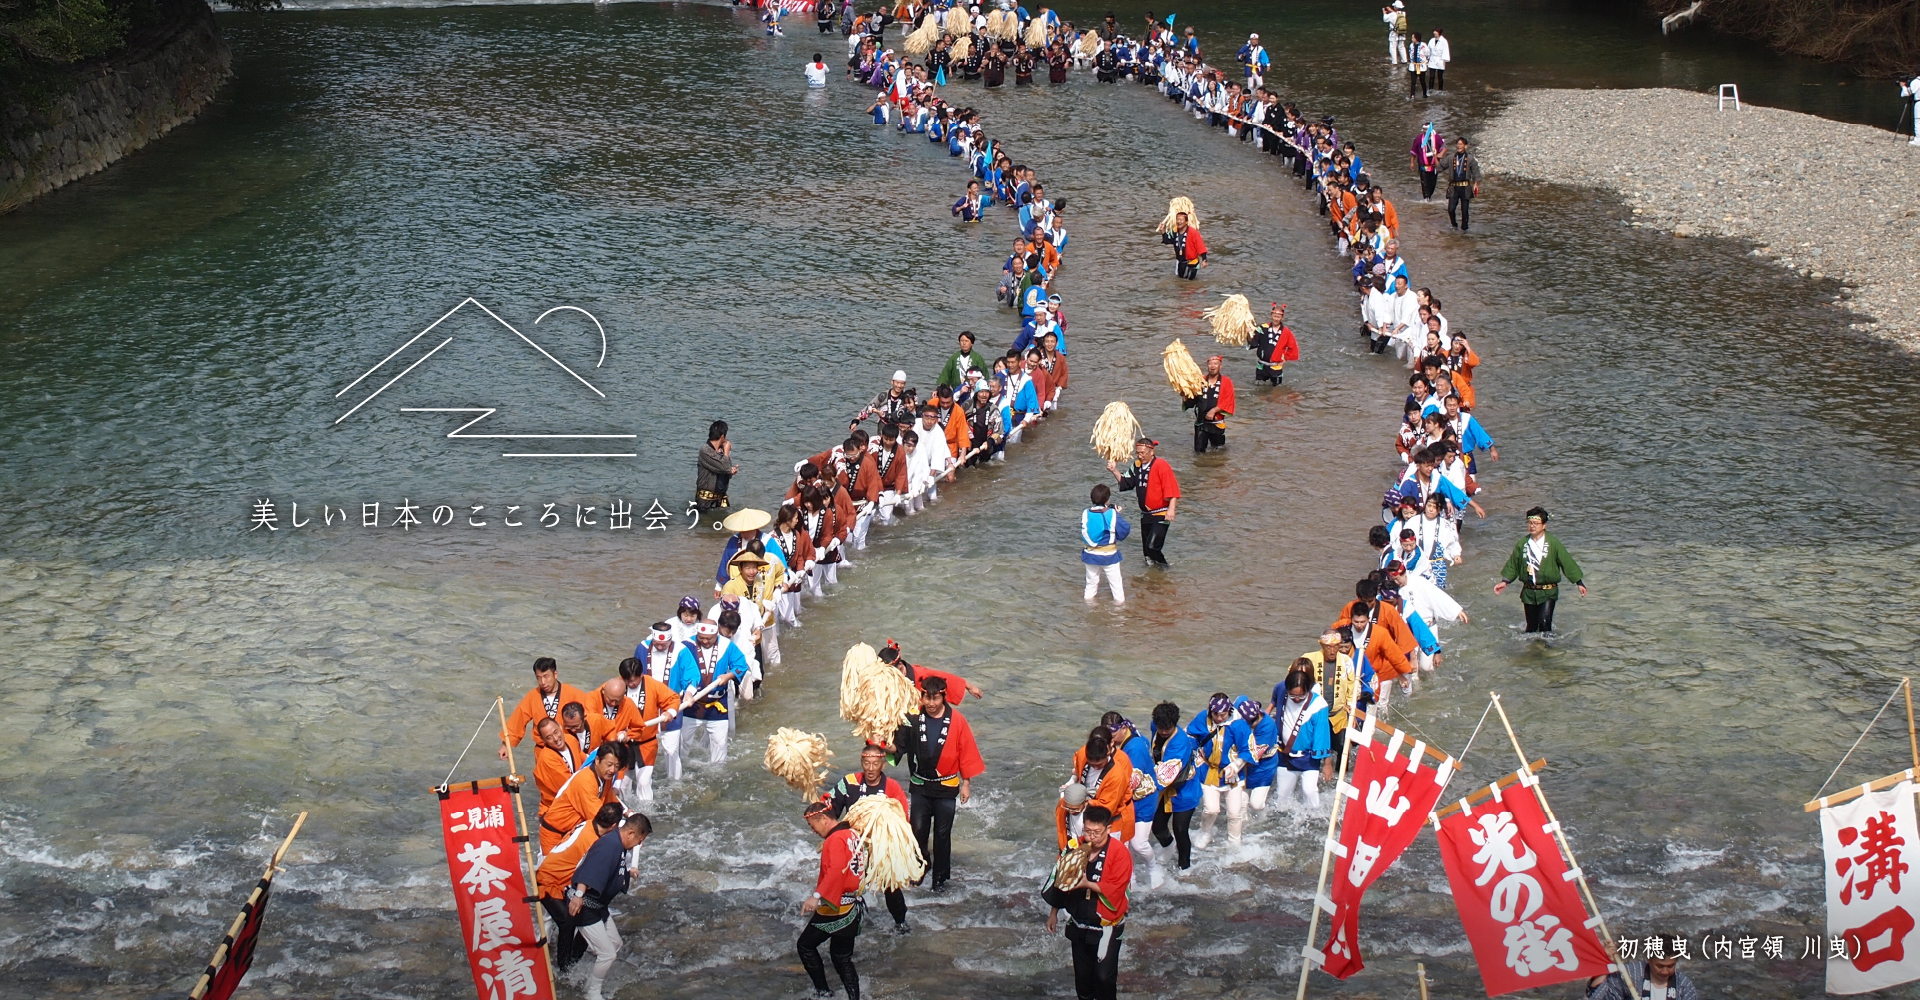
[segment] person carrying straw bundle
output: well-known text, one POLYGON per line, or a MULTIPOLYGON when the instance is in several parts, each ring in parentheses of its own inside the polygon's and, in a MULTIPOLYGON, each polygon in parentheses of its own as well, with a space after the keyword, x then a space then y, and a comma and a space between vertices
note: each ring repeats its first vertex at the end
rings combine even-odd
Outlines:
POLYGON ((1097 421, 1090 440, 1093 449, 1104 458, 1110 461, 1123 461, 1131 456, 1133 442, 1140 436, 1141 426, 1125 402, 1115 401, 1107 405, 1097 421))
POLYGON ((1178 481, 1166 460, 1156 456, 1158 441, 1145 437, 1136 440, 1134 459, 1126 472, 1122 472, 1117 462, 1109 461, 1108 468, 1122 490, 1136 491, 1141 511, 1143 553, 1149 564, 1164 569, 1168 567, 1163 550, 1169 526, 1176 514, 1180 491, 1178 481))
POLYGON ((1189 225, 1198 226, 1199 222, 1196 209, 1191 200, 1183 195, 1170 199, 1166 215, 1156 228, 1155 233, 1163 235, 1174 229, 1180 215, 1186 215, 1189 225))
MULTIPOLYGON (((869 798, 888 799, 899 807, 889 811, 896 816, 919 867, 912 868, 912 877, 896 885, 895 875, 900 869, 897 852, 888 856, 884 870, 870 862, 868 866, 868 884, 882 889, 885 904, 894 921, 896 934, 909 934, 904 887, 924 874, 924 862, 912 840, 911 826, 907 819, 908 798, 900 783, 885 774, 889 747, 869 741, 861 750, 861 770, 845 775, 821 796, 835 819, 852 822, 853 807, 869 798)), ((874 820, 868 815, 874 807, 868 806, 862 808, 860 821, 852 823, 868 845, 874 843, 866 826, 874 820)), ((870 845, 868 857, 874 856, 870 845)))
POLYGON ((825 780, 825 770, 832 755, 824 736, 780 726, 769 738, 764 763, 767 769, 809 800, 816 798, 825 780))
MULTIPOLYGON (((1173 219, 1170 225, 1163 220, 1161 234, 1163 244, 1174 247, 1177 276, 1189 280, 1197 280, 1199 268, 1207 264, 1208 249, 1189 206, 1187 210, 1170 209, 1173 219)), ((1175 199, 1176 204, 1185 199, 1175 199)))
POLYGON ((902 46, 907 53, 917 58, 923 58, 931 51, 941 34, 940 26, 933 18, 929 17, 922 21, 921 26, 910 33, 903 41, 902 46))
POLYGON ((1224 448, 1226 419, 1235 411, 1234 383, 1223 372, 1223 356, 1214 355, 1209 358, 1200 393, 1183 401, 1183 409, 1192 409, 1195 415, 1194 448, 1197 453, 1205 453, 1209 447, 1224 448))
POLYGON ((947 703, 945 679, 928 675, 920 680, 920 707, 893 734, 891 760, 909 762, 910 810, 914 835, 930 861, 934 892, 942 892, 951 875, 951 831, 957 807, 971 798, 971 779, 983 773, 985 768, 967 719, 947 703))
POLYGON ((1048 29, 1044 8, 1041 13, 1031 18, 1028 23, 1024 37, 1025 44, 1031 49, 1042 49, 1048 44, 1048 29))

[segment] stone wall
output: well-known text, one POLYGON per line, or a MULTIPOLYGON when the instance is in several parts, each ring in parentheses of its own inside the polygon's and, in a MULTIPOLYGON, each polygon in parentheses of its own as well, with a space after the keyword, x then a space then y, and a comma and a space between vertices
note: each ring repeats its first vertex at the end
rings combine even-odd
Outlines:
POLYGON ((194 117, 232 74, 230 49, 221 37, 211 10, 203 3, 185 4, 179 17, 109 57, 75 67, 70 74, 72 86, 46 106, 35 107, 9 100, 0 105, 0 213, 5 213, 50 190, 100 170, 194 117))

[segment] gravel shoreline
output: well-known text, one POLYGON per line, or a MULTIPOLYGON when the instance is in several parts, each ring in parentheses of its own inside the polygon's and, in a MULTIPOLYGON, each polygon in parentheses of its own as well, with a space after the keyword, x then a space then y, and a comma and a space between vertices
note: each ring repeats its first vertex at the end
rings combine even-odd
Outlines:
POLYGON ((1486 173, 1602 188, 1618 193, 1633 210, 1636 224, 1670 231, 1677 237, 1723 236, 1753 241, 1752 251, 1808 278, 1841 280, 1840 304, 1855 313, 1854 328, 1920 352, 1920 151, 1892 132, 1752 104, 1719 112, 1715 96, 1674 89, 1521 91, 1482 133, 1475 147, 1486 173))

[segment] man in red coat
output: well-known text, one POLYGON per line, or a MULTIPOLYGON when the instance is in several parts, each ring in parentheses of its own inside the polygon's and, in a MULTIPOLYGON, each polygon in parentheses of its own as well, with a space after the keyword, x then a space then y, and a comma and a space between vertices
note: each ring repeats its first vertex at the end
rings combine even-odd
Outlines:
POLYGON ((1158 441, 1141 436, 1135 444, 1136 460, 1123 475, 1115 462, 1109 461, 1108 468, 1115 478, 1121 491, 1136 491, 1141 511, 1141 532, 1144 556, 1149 564, 1168 568, 1163 549, 1170 524, 1175 517, 1181 493, 1177 479, 1169 463, 1156 456, 1158 441))
POLYGON ((1286 304, 1270 303, 1270 322, 1256 327, 1247 347, 1255 352, 1257 363, 1255 371, 1256 386, 1263 381, 1278 385, 1282 383, 1284 364, 1299 359, 1299 349, 1293 333, 1284 323, 1286 304))
POLYGON ((1176 263, 1176 273, 1179 277, 1190 280, 1197 280, 1199 268, 1206 265, 1208 248, 1197 227, 1191 225, 1188 214, 1180 211, 1176 216, 1175 226, 1163 234, 1163 243, 1174 247, 1176 263))
MULTIPOLYGON (((898 802, 904 815, 909 808, 909 800, 901 784, 884 773, 890 748, 871 742, 865 744, 861 753, 861 770, 846 775, 821 796, 835 820, 843 819, 847 809, 860 799, 872 795, 885 795, 898 802)), ((907 908, 903 891, 895 889, 884 892, 885 905, 895 922, 896 933, 909 933, 906 921, 907 908)))
POLYGON ((823 839, 818 876, 814 890, 802 906, 802 914, 809 919, 797 942, 797 952, 818 996, 832 996, 818 949, 821 943, 829 944, 829 955, 849 998, 860 997, 858 974, 853 959, 854 944, 860 928, 862 881, 865 858, 858 836, 848 824, 835 818, 826 802, 811 803, 803 815, 809 827, 823 839))
POLYGON ((1198 395, 1183 402, 1183 408, 1193 409, 1195 413, 1194 448, 1197 453, 1205 453, 1209 447, 1224 448, 1226 418, 1235 412, 1235 398, 1233 382, 1223 372, 1223 356, 1215 355, 1208 359, 1204 387, 1198 395))
POLYGON ((908 716, 895 734, 891 760, 909 762, 910 818, 917 839, 930 863, 934 892, 942 892, 951 875, 951 833, 957 806, 970 800, 970 781, 985 769, 967 720, 947 703, 945 678, 928 675, 920 679, 921 711, 908 716))
POLYGON ((1104 806, 1088 806, 1082 814, 1082 836, 1063 850, 1086 850, 1088 857, 1081 879, 1067 890, 1051 884, 1042 894, 1050 909, 1045 928, 1051 934, 1057 929, 1059 913, 1064 909, 1069 917, 1066 935, 1072 951, 1076 992, 1080 1000, 1112 1000, 1116 998, 1119 952, 1129 900, 1133 861, 1125 843, 1109 828, 1114 815, 1104 806))

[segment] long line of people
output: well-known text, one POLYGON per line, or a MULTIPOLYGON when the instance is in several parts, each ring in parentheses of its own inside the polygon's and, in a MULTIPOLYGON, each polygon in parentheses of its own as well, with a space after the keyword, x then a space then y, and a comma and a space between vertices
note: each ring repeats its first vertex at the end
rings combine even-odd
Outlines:
MULTIPOLYGON (((911 102, 938 115, 935 135, 991 194, 954 211, 980 222, 1000 202, 1014 209, 1021 228, 999 297, 1022 316, 1010 349, 989 359, 976 349, 976 335, 962 332, 933 389, 923 401, 902 370, 850 419, 844 440, 800 461, 777 512, 737 508, 723 522, 729 533, 713 576, 711 600, 688 595, 618 665, 618 674, 587 692, 561 682, 556 660, 544 656, 533 663, 534 685, 506 718, 500 754, 505 760, 532 730, 542 860, 537 875, 546 908, 556 922, 556 963, 564 969, 590 949, 596 959, 586 979, 586 995, 597 1000, 620 944, 604 904, 590 910, 592 924, 578 920, 573 869, 621 815, 639 814, 654 798, 656 768, 678 781, 694 746, 706 744, 708 765, 723 765, 742 704, 755 698, 770 668, 781 664, 780 629, 798 627, 803 596, 824 597, 866 544, 873 524, 890 524, 925 509, 963 469, 1005 460, 1006 451, 1059 404, 1068 379, 1061 300, 1054 286, 1067 240, 1064 224, 1028 166, 1011 163, 1001 146, 986 136, 976 112, 946 107, 929 86, 909 87, 896 107, 911 102)), ((910 680, 937 673, 898 660, 910 680)), ((980 688, 958 680, 955 702, 980 688)))

